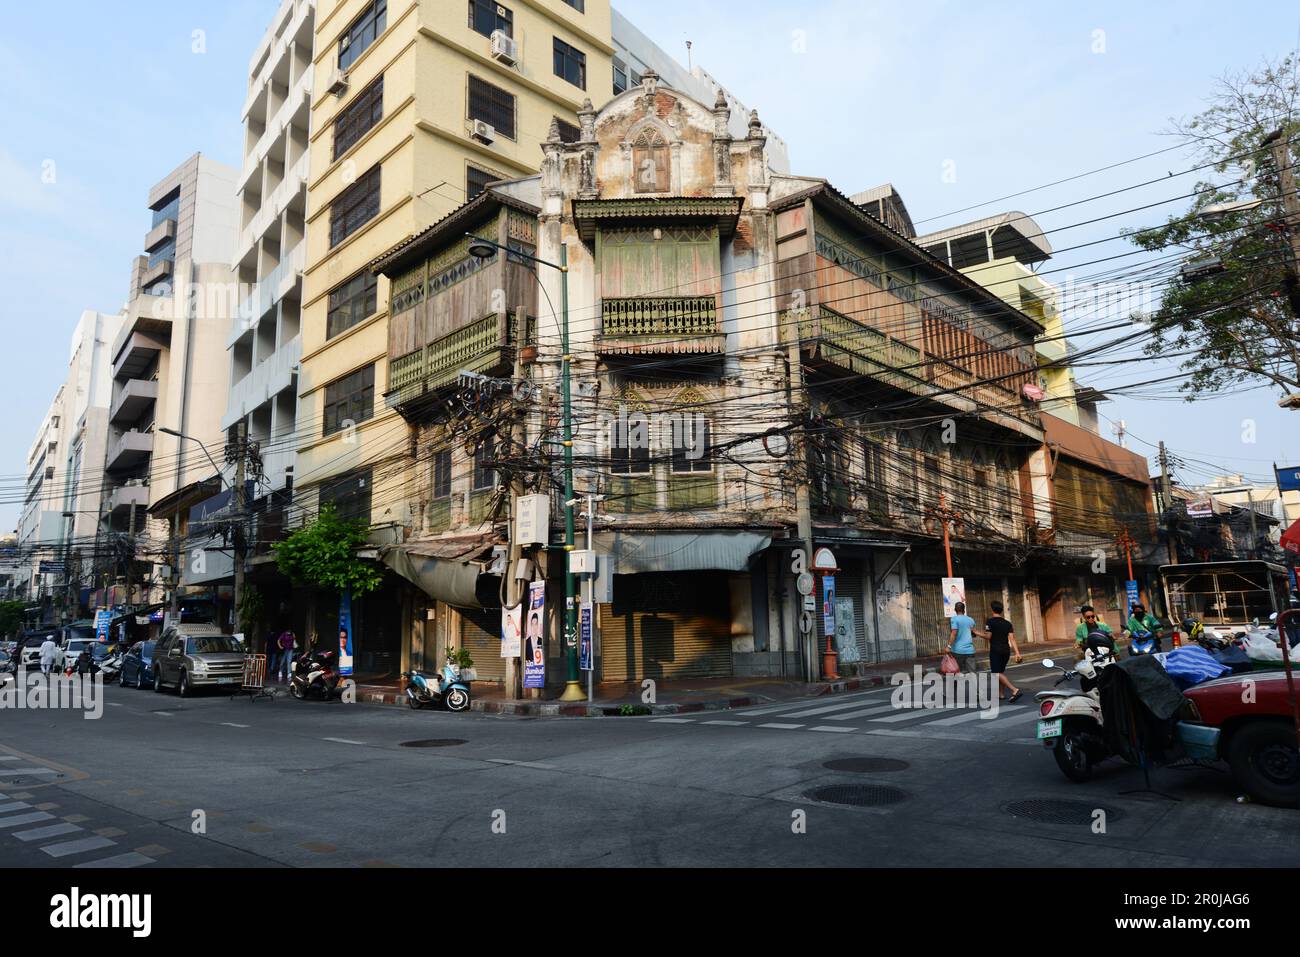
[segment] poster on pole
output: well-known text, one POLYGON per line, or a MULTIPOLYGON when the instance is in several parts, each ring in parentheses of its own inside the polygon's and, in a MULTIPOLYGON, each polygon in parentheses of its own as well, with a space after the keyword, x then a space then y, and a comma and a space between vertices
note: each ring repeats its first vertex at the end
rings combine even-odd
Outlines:
POLYGON ((535 581, 530 584, 527 616, 524 635, 524 687, 542 689, 545 685, 545 624, 545 581, 535 581))
POLYGON ((590 602, 585 601, 581 603, 579 618, 579 666, 582 671, 593 671, 592 622, 593 609, 590 602))
POLYGON ((1135 581, 1126 581, 1127 612, 1126 619, 1132 615, 1132 609, 1134 605, 1139 603, 1139 594, 1138 583, 1135 581))
POLYGON ((513 609, 502 607, 502 635, 500 657, 505 658, 513 658, 521 655, 522 637, 523 603, 519 602, 513 609))
POLYGON ((955 608, 956 604, 966 602, 964 578, 943 578, 941 584, 943 599, 944 617, 951 618, 957 614, 955 608))
POLYGON ((825 635, 835 635, 835 577, 831 575, 822 575, 823 593, 823 609, 822 607, 824 631, 825 635))
POLYGON ((97 609, 95 618, 97 641, 101 643, 107 642, 109 637, 109 630, 111 618, 111 611, 107 609, 97 609))
POLYGON ((351 676, 353 672, 353 651, 350 589, 344 589, 340 594, 339 626, 338 673, 342 676, 351 676))

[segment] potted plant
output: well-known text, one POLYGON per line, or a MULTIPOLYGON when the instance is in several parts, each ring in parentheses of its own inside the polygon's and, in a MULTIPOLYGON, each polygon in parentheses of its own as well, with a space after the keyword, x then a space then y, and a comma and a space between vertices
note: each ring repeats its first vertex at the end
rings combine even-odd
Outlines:
POLYGON ((473 666, 474 662, 467 650, 463 648, 447 647, 447 660, 459 666, 462 681, 471 682, 477 679, 476 671, 473 666))

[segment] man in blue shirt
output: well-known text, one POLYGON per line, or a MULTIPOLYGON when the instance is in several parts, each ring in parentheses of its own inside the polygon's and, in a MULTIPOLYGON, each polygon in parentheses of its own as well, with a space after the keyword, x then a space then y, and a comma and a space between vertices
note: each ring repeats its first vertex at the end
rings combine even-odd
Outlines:
POLYGON ((971 630, 976 626, 975 620, 965 614, 966 604, 959 601, 953 609, 957 612, 951 619, 951 636, 946 650, 956 658, 962 672, 976 673, 975 660, 975 648, 971 630))

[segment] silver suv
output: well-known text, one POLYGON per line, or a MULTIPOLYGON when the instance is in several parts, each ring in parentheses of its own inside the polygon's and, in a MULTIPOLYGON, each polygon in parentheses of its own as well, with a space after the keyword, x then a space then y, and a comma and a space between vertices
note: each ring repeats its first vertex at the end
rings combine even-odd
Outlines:
POLYGON ((162 691, 165 684, 174 687, 182 697, 189 695, 193 689, 200 687, 227 686, 233 690, 241 684, 244 664, 244 647, 230 635, 223 634, 218 626, 207 624, 178 624, 167 627, 154 650, 155 690, 162 691))

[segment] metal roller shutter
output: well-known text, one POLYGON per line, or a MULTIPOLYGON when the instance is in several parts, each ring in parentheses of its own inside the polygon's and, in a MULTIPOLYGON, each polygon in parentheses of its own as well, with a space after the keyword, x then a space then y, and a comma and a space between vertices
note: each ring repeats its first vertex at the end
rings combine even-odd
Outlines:
POLYGON ((913 578, 911 584, 913 595, 913 629, 916 641, 916 653, 918 657, 937 655, 942 653, 950 634, 943 608, 941 581, 938 577, 913 578))
POLYGON ((479 680, 505 681, 506 671, 506 659, 501 657, 500 609, 475 610, 461 609, 460 614, 462 623, 461 632, 462 645, 470 654, 479 680))
MULTIPOLYGON (((837 603, 844 599, 851 599, 853 604, 854 640, 857 650, 858 663, 867 663, 869 650, 867 646, 866 617, 869 611, 864 595, 864 581, 862 571, 862 561, 854 559, 840 559, 841 570, 836 577, 836 595, 837 603)), ((837 635, 836 647, 840 652, 840 662, 848 663, 839 647, 841 639, 837 635)))
POLYGON ((1010 601, 1007 613, 1012 623, 1018 645, 1027 643, 1031 640, 1032 634, 1029 629, 1029 622, 1026 616, 1025 597, 1025 583, 1023 579, 1011 578, 1007 580, 1007 585, 1010 601))
POLYGON ((645 678, 730 676, 732 672, 730 626, 730 588, 725 574, 706 572, 668 574, 648 573, 631 576, 616 576, 614 587, 615 603, 600 607, 602 681, 631 681, 645 678))

